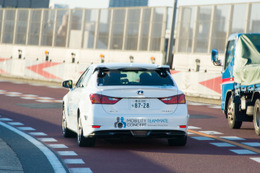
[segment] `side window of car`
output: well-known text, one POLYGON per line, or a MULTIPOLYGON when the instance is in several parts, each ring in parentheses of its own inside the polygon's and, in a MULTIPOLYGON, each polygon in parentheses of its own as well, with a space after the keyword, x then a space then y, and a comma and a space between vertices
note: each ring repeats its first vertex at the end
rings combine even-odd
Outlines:
POLYGON ((89 80, 91 77, 93 73, 93 68, 90 68, 86 74, 83 80, 82 81, 82 87, 86 87, 89 81, 89 80))
POLYGON ((76 88, 80 87, 84 87, 83 84, 84 79, 88 72, 89 72, 89 67, 80 77, 76 84, 76 88))
POLYGON ((234 55, 235 47, 235 41, 233 40, 231 41, 229 41, 226 50, 227 48, 225 58, 224 70, 226 69, 232 60, 234 55))

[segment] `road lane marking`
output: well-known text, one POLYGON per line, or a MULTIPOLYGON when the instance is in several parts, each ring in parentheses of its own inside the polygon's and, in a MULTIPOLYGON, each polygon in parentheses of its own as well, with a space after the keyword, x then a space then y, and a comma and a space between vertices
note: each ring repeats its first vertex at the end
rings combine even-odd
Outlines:
POLYGON ((221 138, 233 141, 234 140, 244 140, 246 139, 234 136, 223 136, 219 137, 221 138))
POLYGON ((69 169, 70 173, 92 173, 91 169, 89 168, 71 168, 69 169))
POLYGON ((245 142, 241 143, 252 147, 260 147, 260 143, 258 142, 245 142))
POLYGON ((219 137, 206 134, 192 130, 187 129, 189 130, 187 131, 198 135, 207 137, 211 138, 224 142, 240 147, 245 149, 250 150, 256 153, 260 154, 260 150, 249 146, 247 145, 242 144, 237 142, 228 140, 224 138, 221 138, 219 137))
POLYGON ((57 142, 57 140, 53 138, 38 138, 38 140, 40 140, 42 142, 57 142))
POLYGON ((18 126, 23 126, 25 124, 18 122, 8 122, 9 125, 18 126))
POLYGON ((191 137, 191 138, 202 141, 213 140, 214 140, 214 139, 207 137, 202 137, 204 136, 200 137, 191 137))
POLYGON ((62 144, 50 144, 48 145, 52 148, 60 149, 62 148, 65 149, 63 148, 68 148, 66 145, 62 144))
POLYGON ((236 146, 228 143, 222 142, 218 142, 214 143, 209 143, 218 147, 234 147, 236 146))
POLYGON ((190 126, 188 126, 188 129, 194 129, 192 130, 198 129, 202 129, 200 127, 190 126))
POLYGON ((29 132, 30 135, 35 136, 46 136, 48 135, 42 132, 29 132))
POLYGON ((77 156, 78 154, 73 151, 57 151, 58 154, 62 156, 77 156))
POLYGON ((255 161, 259 163, 260 163, 260 157, 251 157, 250 159, 255 161))
POLYGON ((19 130, 18 129, 7 124, 2 122, 0 122, 0 125, 10 130, 26 139, 31 143, 37 147, 47 158, 49 161, 49 162, 53 168, 55 172, 64 173, 66 173, 67 172, 63 165, 54 153, 47 147, 43 144, 37 140, 35 139, 31 136, 19 130))
POLYGON ((245 149, 231 149, 230 151, 234 152, 234 153, 242 155, 252 154, 256 154, 258 153, 245 149))
POLYGON ((223 134, 223 133, 215 131, 199 131, 199 132, 212 135, 218 135, 223 134))
POLYGON ((20 130, 25 131, 35 131, 35 129, 31 127, 16 127, 20 130))
POLYGON ((85 164, 85 162, 81 159, 65 159, 63 160, 65 164, 85 164))

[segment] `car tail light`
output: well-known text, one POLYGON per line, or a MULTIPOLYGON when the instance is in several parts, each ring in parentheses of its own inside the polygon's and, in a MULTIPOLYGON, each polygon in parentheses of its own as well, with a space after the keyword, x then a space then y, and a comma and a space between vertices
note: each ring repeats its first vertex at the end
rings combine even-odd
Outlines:
POLYGON ((92 125, 92 128, 100 128, 102 126, 98 125, 92 125))
POLYGON ((163 98, 159 98, 163 103, 168 104, 185 104, 186 102, 185 95, 183 94, 179 95, 178 95, 170 97, 163 98))
POLYGON ((92 104, 114 104, 118 102, 118 101, 122 99, 120 98, 111 97, 99 94, 90 94, 90 99, 92 104))

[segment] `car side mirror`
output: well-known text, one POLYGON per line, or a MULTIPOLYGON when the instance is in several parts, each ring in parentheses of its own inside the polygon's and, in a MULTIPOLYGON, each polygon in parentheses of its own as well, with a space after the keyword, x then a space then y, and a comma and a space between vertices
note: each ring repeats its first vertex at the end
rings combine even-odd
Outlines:
POLYGON ((211 56, 211 60, 215 66, 221 66, 221 62, 218 58, 218 50, 214 49, 212 49, 211 56))
POLYGON ((66 88, 70 88, 71 89, 73 85, 73 81, 71 80, 66 80, 68 81, 63 81, 62 86, 66 88))

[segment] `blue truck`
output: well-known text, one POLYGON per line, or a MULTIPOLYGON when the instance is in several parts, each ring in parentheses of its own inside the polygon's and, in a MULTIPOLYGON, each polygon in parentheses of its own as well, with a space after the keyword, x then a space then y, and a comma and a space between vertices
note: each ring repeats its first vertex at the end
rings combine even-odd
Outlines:
POLYGON ((227 118, 229 127, 233 129, 240 129, 242 122, 253 122, 256 135, 260 135, 260 33, 236 33, 238 34, 233 34, 228 38, 228 42, 226 46, 225 55, 221 62, 218 56, 218 50, 213 49, 211 53, 211 59, 214 65, 218 66, 222 66, 222 94, 221 109, 227 118))

